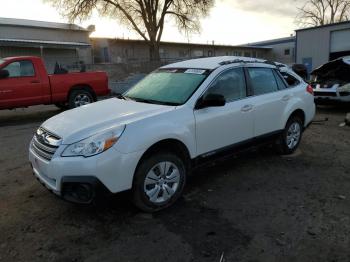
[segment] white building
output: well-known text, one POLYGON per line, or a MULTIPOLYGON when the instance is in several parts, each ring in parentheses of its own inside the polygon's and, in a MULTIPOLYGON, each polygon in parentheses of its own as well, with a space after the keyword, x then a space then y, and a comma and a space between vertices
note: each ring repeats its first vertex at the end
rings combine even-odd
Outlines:
POLYGON ((30 55, 41 56, 44 60, 49 71, 53 70, 54 65, 56 61, 67 67, 73 66, 80 61, 87 63, 92 63, 92 51, 89 36, 94 29, 93 25, 86 29, 73 24, 55 23, 20 19, 4 18, 0 18, 0 57, 18 56, 25 55, 30 55))

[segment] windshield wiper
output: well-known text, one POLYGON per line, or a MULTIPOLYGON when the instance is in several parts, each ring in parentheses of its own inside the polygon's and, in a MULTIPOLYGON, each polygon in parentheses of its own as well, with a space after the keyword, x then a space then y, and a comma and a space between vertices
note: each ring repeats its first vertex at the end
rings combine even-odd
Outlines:
POLYGON ((129 96, 124 96, 123 94, 119 93, 117 95, 116 93, 116 98, 124 100, 129 100, 136 101, 136 99, 128 97, 129 96))
POLYGON ((129 98, 137 102, 147 103, 152 104, 167 105, 172 106, 177 106, 181 104, 177 103, 171 102, 166 102, 154 100, 149 99, 135 98, 134 98, 126 97, 129 98))
POLYGON ((121 93, 117 93, 116 96, 116 98, 126 100, 128 99, 122 94, 121 93))

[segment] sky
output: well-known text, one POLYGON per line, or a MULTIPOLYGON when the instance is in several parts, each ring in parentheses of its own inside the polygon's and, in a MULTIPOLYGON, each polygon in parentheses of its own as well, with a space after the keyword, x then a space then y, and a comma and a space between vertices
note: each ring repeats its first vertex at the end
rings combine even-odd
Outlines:
MULTIPOLYGON (((164 41, 169 41, 199 43, 204 43, 227 44, 235 45, 249 43, 271 39, 290 36, 298 26, 294 23, 297 12, 297 7, 301 5, 301 0, 286 0, 282 1, 270 0, 216 0, 215 6, 211 9, 210 13, 207 17, 202 19, 201 24, 202 29, 200 34, 192 34, 189 39, 184 35, 178 32, 176 26, 171 23, 167 23, 162 39, 164 41)), ((56 22, 67 22, 67 19, 61 16, 57 10, 42 0, 0 0, 0 17, 5 17, 27 19, 56 22)), ((141 39, 137 34, 118 24, 118 22, 107 18, 99 17, 96 12, 86 21, 75 21, 75 23, 84 27, 93 24, 96 26, 96 30, 91 36, 98 37, 141 39)))

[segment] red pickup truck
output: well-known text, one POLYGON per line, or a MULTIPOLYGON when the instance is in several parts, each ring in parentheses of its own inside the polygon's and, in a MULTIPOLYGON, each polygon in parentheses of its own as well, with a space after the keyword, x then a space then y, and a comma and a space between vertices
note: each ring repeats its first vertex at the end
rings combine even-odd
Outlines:
POLYGON ((54 104, 61 108, 73 108, 96 101, 98 96, 107 95, 110 91, 108 87, 108 78, 106 73, 102 72, 92 72, 68 73, 62 70, 55 74, 48 74, 41 57, 25 56, 27 57, 15 57, 0 59, 0 109, 11 109, 19 107, 24 107, 41 104, 54 104))

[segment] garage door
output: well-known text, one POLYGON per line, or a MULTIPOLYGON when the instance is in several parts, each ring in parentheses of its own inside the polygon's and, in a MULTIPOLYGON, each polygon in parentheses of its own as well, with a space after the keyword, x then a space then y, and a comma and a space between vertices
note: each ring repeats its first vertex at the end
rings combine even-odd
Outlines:
POLYGON ((350 51, 350 29, 346 29, 348 30, 343 30, 335 31, 331 32, 331 53, 342 52, 346 51, 350 51))

